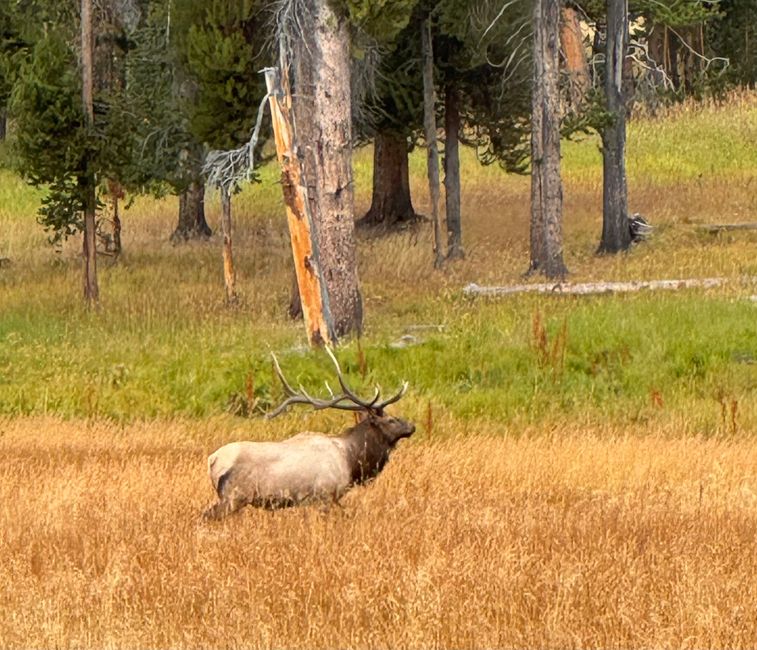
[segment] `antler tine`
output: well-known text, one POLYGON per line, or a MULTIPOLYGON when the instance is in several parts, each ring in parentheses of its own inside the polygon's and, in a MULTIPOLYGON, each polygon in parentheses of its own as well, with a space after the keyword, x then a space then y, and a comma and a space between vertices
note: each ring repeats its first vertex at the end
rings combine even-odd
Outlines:
POLYGON ((296 397, 291 397, 285 401, 275 409, 265 415, 265 419, 272 419, 274 418, 286 410, 291 404, 298 403, 305 403, 300 399, 296 399, 296 397))
POLYGON ((334 408, 342 410, 357 411, 363 408, 349 404, 340 404, 343 400, 348 399, 345 395, 331 395, 331 399, 327 400, 323 400, 311 397, 301 385, 300 386, 301 395, 306 398, 307 402, 313 406, 315 410, 320 410, 328 408, 334 408))
POLYGON ((266 419, 271 419, 277 416, 286 410, 290 405, 300 403, 308 403, 307 399, 294 390, 285 377, 275 354, 271 353, 274 365, 274 370, 282 385, 284 391, 288 398, 275 409, 266 415, 266 419))
POLYGON ((373 398, 369 401, 364 400, 357 396, 347 385, 344 379, 340 365, 335 355, 329 346, 324 346, 327 353, 331 359, 335 367, 338 380, 341 387, 344 392, 345 397, 361 407, 361 410, 374 410, 378 407, 374 406, 380 397, 380 389, 376 386, 376 391, 373 398))
MULTIPOLYGON (((306 404, 311 406, 316 410, 322 410, 328 408, 334 408, 342 410, 355 411, 363 411, 367 407, 361 403, 356 403, 352 396, 347 394, 334 395, 329 386, 327 385, 330 395, 330 399, 324 400, 312 397, 304 388, 300 383, 299 387, 299 391, 295 390, 287 380, 284 375, 281 369, 276 355, 272 353, 275 372, 282 384, 285 393, 288 397, 278 407, 266 415, 266 419, 271 419, 282 413, 290 406, 294 404, 306 404), (342 404, 346 400, 352 401, 352 403, 342 404)), ((374 403, 378 397, 378 392, 373 401, 374 403)))
POLYGON ((404 381, 400 389, 396 394, 380 403, 375 406, 376 409, 381 410, 387 406, 396 402, 404 395, 407 390, 409 386, 409 381, 404 381))
MULTIPOLYGON (((330 396, 333 398, 336 397, 328 382, 326 380, 325 384, 330 396)), ((340 408, 344 408, 348 410, 354 410, 356 411, 363 410, 363 406, 357 406, 353 409, 347 408, 347 405, 345 405, 340 408)), ((350 399, 343 394, 336 401, 340 401, 344 399, 350 399)), ((376 395, 371 403, 375 402, 379 395, 378 390, 376 395)))
POLYGON ((274 367, 276 374, 281 382, 285 392, 288 396, 293 397, 297 395, 296 391, 293 389, 284 376, 275 353, 272 352, 271 355, 274 363, 274 367))

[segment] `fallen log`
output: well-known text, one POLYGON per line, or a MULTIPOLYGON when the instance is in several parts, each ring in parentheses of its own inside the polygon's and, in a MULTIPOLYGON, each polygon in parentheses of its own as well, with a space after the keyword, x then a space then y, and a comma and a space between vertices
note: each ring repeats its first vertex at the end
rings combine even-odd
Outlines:
POLYGON ((757 222, 747 222, 745 223, 723 224, 705 224, 697 226, 698 230, 711 234, 716 234, 727 231, 740 231, 757 230, 757 222))
POLYGON ((482 286, 472 283, 463 288, 463 294, 470 296, 480 296, 495 297, 523 293, 543 293, 577 295, 632 292, 644 290, 674 290, 692 288, 712 288, 721 286, 727 282, 728 278, 694 278, 690 279, 613 282, 567 283, 555 283, 523 284, 507 286, 482 286))

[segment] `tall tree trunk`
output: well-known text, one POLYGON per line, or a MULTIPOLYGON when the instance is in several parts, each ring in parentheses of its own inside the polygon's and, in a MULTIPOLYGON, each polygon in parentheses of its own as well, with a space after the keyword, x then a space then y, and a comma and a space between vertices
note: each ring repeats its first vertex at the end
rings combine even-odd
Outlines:
POLYGON ((462 243, 461 200, 459 150, 459 135, 460 117, 457 93, 453 84, 448 84, 445 89, 445 151, 444 160, 447 239, 447 259, 461 259, 465 256, 462 243))
POLYGON ((443 262, 443 257, 439 216, 440 185, 439 176, 439 159, 436 129, 433 47, 430 18, 427 18, 422 24, 423 78, 424 113, 424 132, 427 150, 427 169, 432 218, 434 258, 434 267, 439 268, 443 262))
POLYGON ((408 148, 407 139, 388 132, 380 132, 376 134, 374 142, 372 199, 370 210, 359 220, 358 225, 391 227, 397 224, 415 220, 417 216, 412 205, 409 182, 408 148))
POLYGON ((0 141, 5 140, 7 131, 7 108, 0 108, 0 141))
POLYGON ((531 275, 541 272, 544 258, 545 237, 542 204, 543 191, 542 187, 543 177, 542 165, 544 157, 543 126, 543 114, 542 107, 544 100, 544 90, 542 83, 544 68, 541 56, 541 34, 536 30, 541 29, 541 0, 533 0, 534 6, 533 26, 534 34, 534 51, 533 55, 534 63, 532 93, 531 132, 531 201, 529 242, 530 246, 530 260, 527 275, 531 275))
POLYGON ((208 239, 213 232, 206 222, 204 207, 205 185, 199 180, 195 180, 179 196, 179 202, 178 225, 169 239, 174 243, 180 243, 192 239, 208 239))
POLYGON ((124 197, 123 189, 118 181, 110 179, 106 182, 107 188, 107 201, 105 205, 106 215, 106 220, 110 222, 111 226, 111 232, 101 236, 109 237, 106 241, 106 250, 116 256, 120 255, 122 250, 121 235, 121 226, 119 206, 119 200, 124 197))
POLYGON ((586 53, 578 12, 572 7, 566 6, 561 9, 560 38, 565 61, 565 68, 567 72, 569 81, 569 94, 572 107, 576 109, 582 105, 591 86, 586 53))
POLYGON ((535 0, 533 20, 534 40, 534 74, 532 124, 531 252, 530 273, 540 272, 550 278, 562 278, 568 273, 563 260, 562 222, 562 186, 560 170, 559 56, 559 0, 535 0))
POLYGON ((295 320, 303 318, 304 316, 296 269, 292 276, 292 283, 290 293, 290 300, 287 312, 290 319, 295 320))
POLYGON ((361 332, 363 315, 362 299, 358 282, 354 211, 354 192, 352 174, 352 130, 350 72, 351 40, 347 20, 336 13, 328 0, 307 0, 307 8, 302 24, 303 32, 299 40, 296 65, 295 119, 297 143, 305 148, 306 170, 320 256, 321 271, 326 282, 330 309, 336 336, 361 332))
POLYGON ((288 74, 288 63, 282 46, 280 57, 281 74, 277 68, 266 68, 265 75, 278 161, 282 170, 282 187, 293 257, 298 302, 293 299, 290 305, 290 315, 297 306, 302 311, 309 343, 314 346, 336 342, 329 305, 329 295, 321 269, 318 245, 308 188, 303 170, 306 161, 300 155, 294 127, 292 105, 288 74))
MULTIPOLYGON (((87 160, 86 178, 82 179, 86 193, 84 212, 83 256, 84 262, 83 284, 85 300, 90 307, 97 304, 99 300, 99 289, 97 280, 96 257, 96 191, 94 173, 91 160, 87 160)), ((81 17, 82 81, 82 98, 87 127, 90 134, 94 124, 93 95, 93 43, 92 20, 92 0, 81 0, 81 17)))
MULTIPOLYGON (((681 78, 679 72, 679 56, 680 46, 678 37, 672 34, 671 30, 665 27, 666 39, 666 44, 668 64, 668 73, 675 90, 679 91, 681 87, 681 78)), ((608 17, 608 35, 609 33, 609 19, 608 17)), ((608 0, 610 3, 612 0, 608 0)))
POLYGON ((627 187, 625 160, 626 126, 626 107, 623 95, 623 78, 624 62, 628 39, 628 0, 607 0, 607 22, 605 90, 608 111, 612 116, 612 122, 602 130, 603 172, 603 229, 599 249, 599 253, 616 253, 627 249, 631 243, 631 235, 628 222, 627 187))
POLYGON ((222 212, 223 256, 224 279, 227 305, 234 305, 238 303, 238 298, 236 290, 236 276, 233 259, 232 237, 231 197, 228 188, 222 187, 220 189, 222 212))

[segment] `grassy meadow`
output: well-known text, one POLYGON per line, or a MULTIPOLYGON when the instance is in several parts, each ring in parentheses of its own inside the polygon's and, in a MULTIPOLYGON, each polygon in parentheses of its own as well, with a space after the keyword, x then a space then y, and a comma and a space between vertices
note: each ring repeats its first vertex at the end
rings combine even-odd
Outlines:
MULTIPOLYGON (((179 246, 169 244, 178 206, 175 199, 138 198, 123 216, 124 254, 116 261, 100 259, 101 309, 89 314, 81 303, 79 240, 54 251, 34 218, 40 196, 9 171, 0 169, 0 259, 0 346, 0 567, 0 648, 554 647, 754 647, 757 643, 754 609, 757 575, 757 232, 703 234, 696 225, 757 220, 757 95, 743 93, 722 104, 684 105, 656 117, 639 117, 629 126, 629 204, 655 226, 653 238, 618 257, 595 256, 601 227, 601 158, 595 136, 564 144, 565 258, 573 281, 724 277, 728 282, 716 289, 592 296, 520 295, 492 301, 464 297, 465 284, 520 284, 528 262, 529 179, 478 166, 471 151, 463 158, 463 232, 467 259, 434 271, 428 223, 384 237, 360 236, 359 256, 366 317, 363 336, 337 352, 352 383, 367 390, 376 381, 388 391, 407 378, 411 390, 392 412, 417 422, 416 436, 402 443, 376 483, 347 494, 340 509, 309 508, 273 513, 248 510, 219 524, 202 523, 198 514, 214 497, 204 469, 207 454, 231 439, 281 439, 302 430, 338 431, 351 422, 339 413, 297 411, 268 422, 259 415, 283 397, 272 377, 270 351, 276 351, 288 377, 318 394, 331 373, 326 355, 306 350, 302 325, 285 317, 291 278, 287 233, 275 167, 264 168, 263 181, 234 197, 235 254, 241 305, 224 307, 220 238, 179 246)), ((366 211, 370 200, 371 150, 355 152, 356 214, 366 211)), ((428 214, 422 151, 410 158, 415 209, 428 214)), ((208 222, 218 229, 219 197, 209 197, 208 222)))

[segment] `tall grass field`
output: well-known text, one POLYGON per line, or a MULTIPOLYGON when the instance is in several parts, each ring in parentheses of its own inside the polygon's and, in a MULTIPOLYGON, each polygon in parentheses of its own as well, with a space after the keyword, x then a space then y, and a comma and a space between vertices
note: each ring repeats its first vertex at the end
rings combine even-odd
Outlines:
MULTIPOLYGON (((597 137, 563 143, 565 257, 571 281, 723 278, 718 288, 585 296, 523 294, 497 299, 470 298, 462 291, 466 284, 521 284, 528 264, 529 179, 478 165, 471 151, 463 157, 463 233, 466 258, 435 271, 428 222, 386 236, 359 235, 359 269, 365 304, 365 332, 336 350, 350 383, 366 393, 377 383, 388 392, 407 379, 411 388, 391 412, 416 422, 416 435, 399 445, 385 471, 370 485, 353 489, 337 507, 243 512, 219 523, 204 523, 199 514, 215 497, 206 473, 206 455, 233 439, 279 440, 303 430, 337 433, 354 422, 342 413, 296 410, 270 421, 261 416, 284 398, 270 366, 273 350, 290 380, 319 395, 334 378, 327 356, 307 348, 302 324, 286 318, 292 262, 276 167, 234 198, 234 250, 241 304, 225 307, 220 237, 176 247, 169 242, 178 210, 175 198, 137 198, 123 216, 124 254, 99 260, 101 307, 89 313, 81 298, 80 240, 53 249, 35 218, 42 192, 30 189, 10 170, 0 169, 0 559, 0 648, 754 648, 757 641, 757 231, 704 232, 698 225, 757 222, 757 94, 741 93, 722 103, 686 104, 662 115, 636 118, 629 127, 629 207, 655 226, 652 237, 621 256, 596 256, 601 227, 601 159, 597 137)), ((369 208, 372 151, 365 147, 354 154, 357 215, 369 208)), ((428 215, 423 151, 411 157, 411 183, 416 210, 428 215)), ((209 195, 208 222, 219 231, 220 200, 209 195)))

